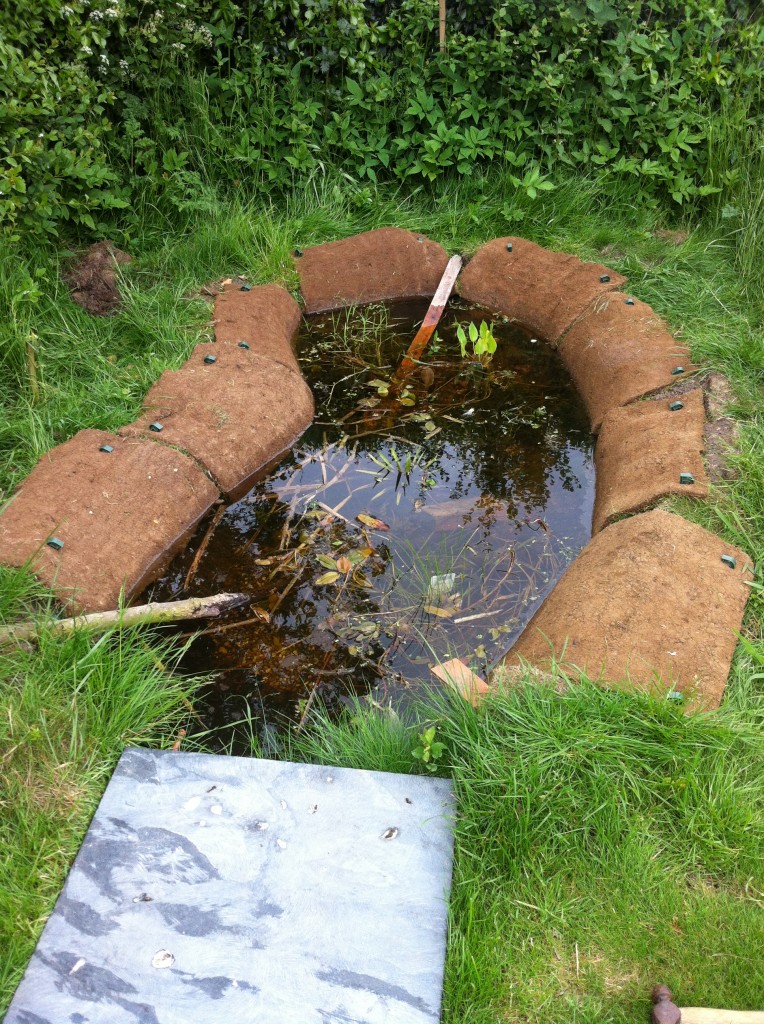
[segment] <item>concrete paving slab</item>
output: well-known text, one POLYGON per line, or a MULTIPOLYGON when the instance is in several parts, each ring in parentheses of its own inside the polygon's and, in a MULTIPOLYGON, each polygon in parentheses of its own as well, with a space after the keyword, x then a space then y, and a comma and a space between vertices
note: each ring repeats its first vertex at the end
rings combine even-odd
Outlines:
POLYGON ((162 427, 156 435, 164 444, 176 446, 189 453, 207 469, 224 492, 229 495, 241 492, 257 472, 291 446, 312 421, 314 407, 311 391, 301 374, 272 359, 231 344, 203 344, 196 346, 188 361, 178 371, 165 371, 145 396, 143 415, 118 431, 123 436, 151 436, 152 423, 162 427))
POLYGON ((72 610, 93 611, 116 608, 123 588, 128 599, 141 589, 192 533, 199 521, 219 497, 217 489, 190 457, 149 440, 120 438, 106 431, 86 429, 44 455, 30 475, 20 485, 0 517, 0 562, 17 567, 32 559, 33 572, 72 610), (64 542, 59 551, 47 545, 52 537, 64 542))
POLYGON ((399 228, 388 227, 373 230, 345 239, 308 248, 294 260, 307 313, 321 312, 349 306, 407 298, 433 297, 448 262, 448 255, 442 247, 424 236, 399 228))
MULTIPOLYGON (((722 699, 753 577, 751 557, 704 529, 668 512, 656 509, 610 525, 595 536, 566 571, 503 661, 510 671, 524 661, 546 672, 555 660, 573 677, 584 671, 590 678, 626 688, 632 686, 662 694, 672 690, 687 694, 689 706, 717 707, 722 699)), ((490 681, 501 682, 501 666, 490 681)))
POLYGON ((696 389, 677 398, 643 401, 621 408, 610 409, 604 419, 595 450, 596 492, 592 532, 597 533, 616 517, 643 510, 662 498, 673 494, 704 499, 708 494, 708 481, 702 459, 705 414, 702 390, 696 389))
POLYGON ((617 293, 600 297, 560 342, 560 355, 587 407, 593 432, 597 433, 607 412, 643 396, 683 380, 696 369, 689 361, 689 349, 674 338, 665 324, 646 303, 627 295, 617 293))
POLYGON ((98 809, 65 886, 12 1003, 5 1024, 342 1024, 434 1024, 439 1020, 446 932, 446 902, 451 875, 453 798, 448 780, 212 755, 130 749, 124 753, 98 809))
POLYGON ((541 338, 555 344, 570 325, 583 314, 595 298, 624 284, 627 278, 602 264, 584 262, 570 254, 554 252, 521 238, 507 236, 493 240, 480 248, 460 276, 457 285, 458 293, 464 298, 506 315, 541 338))

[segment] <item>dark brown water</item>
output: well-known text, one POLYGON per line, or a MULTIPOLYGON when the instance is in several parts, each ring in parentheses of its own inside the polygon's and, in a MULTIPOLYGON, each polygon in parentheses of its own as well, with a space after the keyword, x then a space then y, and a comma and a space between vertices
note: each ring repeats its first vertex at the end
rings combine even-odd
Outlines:
POLYGON ((221 742, 236 741, 234 723, 246 719, 266 740, 280 723, 299 720, 309 699, 335 707, 355 692, 382 706, 406 704, 407 696, 434 682, 429 665, 457 655, 482 674, 507 650, 571 560, 589 539, 594 487, 592 444, 584 408, 559 358, 547 345, 471 306, 453 304, 425 356, 427 365, 395 399, 384 390, 425 312, 426 304, 311 318, 300 334, 300 363, 316 397, 317 421, 274 471, 228 508, 217 523, 187 588, 184 582, 200 545, 209 531, 209 520, 149 593, 155 600, 236 590, 252 595, 251 604, 214 623, 193 644, 183 664, 188 671, 215 672, 217 682, 200 697, 199 709, 205 728, 219 727, 221 742), (499 349, 487 368, 461 357, 454 324, 492 322, 499 349))

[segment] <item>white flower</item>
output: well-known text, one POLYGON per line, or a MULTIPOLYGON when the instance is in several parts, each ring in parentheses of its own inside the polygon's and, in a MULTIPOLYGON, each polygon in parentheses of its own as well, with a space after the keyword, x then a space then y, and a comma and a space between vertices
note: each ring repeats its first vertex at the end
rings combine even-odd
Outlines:
POLYGON ((87 45, 83 45, 81 48, 81 52, 88 56, 92 55, 92 51, 91 47, 87 45))
POLYGON ((91 12, 89 16, 92 21, 100 21, 103 17, 103 12, 96 9, 91 12))

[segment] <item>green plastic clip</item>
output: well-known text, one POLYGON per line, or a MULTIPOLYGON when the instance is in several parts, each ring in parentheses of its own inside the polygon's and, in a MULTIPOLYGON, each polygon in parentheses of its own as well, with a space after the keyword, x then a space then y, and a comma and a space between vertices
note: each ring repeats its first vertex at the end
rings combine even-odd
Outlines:
POLYGON ((678 702, 683 702, 684 696, 681 692, 676 690, 672 690, 667 693, 667 700, 678 702))
POLYGON ((635 300, 632 298, 628 298, 624 300, 624 301, 626 305, 630 305, 631 306, 635 305, 635 300))
POLYGON ((243 349, 248 350, 250 349, 250 345, 245 341, 241 341, 237 343, 239 347, 243 349))
POLYGON ((252 285, 248 284, 247 284, 240 286, 240 290, 244 292, 248 292, 248 291, 252 290, 252 285))
POLYGON ((163 424, 158 422, 150 423, 149 430, 153 432, 160 432, 164 429, 163 424))
POLYGON ((513 250, 513 244, 511 243, 507 243, 506 248, 506 249, 508 252, 512 252, 513 250))
POLYGON ((100 446, 99 451, 106 453, 112 453, 113 451, 113 447, 107 444, 103 444, 105 445, 100 446))
POLYGON ((695 483, 694 475, 688 472, 682 472, 679 476, 679 483, 685 485, 690 485, 695 483))
POLYGON ((685 368, 682 366, 678 366, 671 370, 671 375, 675 376, 683 374, 685 372, 685 368))
POLYGON ((217 359, 218 358, 214 355, 209 354, 204 357, 204 364, 212 364, 216 363, 217 359))
POLYGON ((294 256, 299 258, 303 256, 303 250, 299 248, 295 248, 294 251, 294 256))
POLYGON ((52 537, 47 540, 47 546, 57 551, 62 550, 64 546, 64 542, 60 538, 56 537, 52 537))
POLYGON ((731 569, 736 569, 736 559, 732 556, 728 554, 722 554, 721 559, 722 563, 729 567, 731 569))
POLYGON ((609 283, 611 279, 609 275, 603 275, 599 277, 600 283, 609 283))
POLYGON ((680 401, 674 401, 670 403, 668 407, 670 411, 678 411, 684 408, 684 404, 680 401))

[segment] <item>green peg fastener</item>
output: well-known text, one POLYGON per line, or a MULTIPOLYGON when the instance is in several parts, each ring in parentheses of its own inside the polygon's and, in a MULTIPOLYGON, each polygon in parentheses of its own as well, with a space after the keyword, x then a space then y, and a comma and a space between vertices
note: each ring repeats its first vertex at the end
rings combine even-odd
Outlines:
POLYGON ((688 472, 682 472, 679 476, 679 483, 683 485, 690 485, 695 483, 694 475, 688 472))

